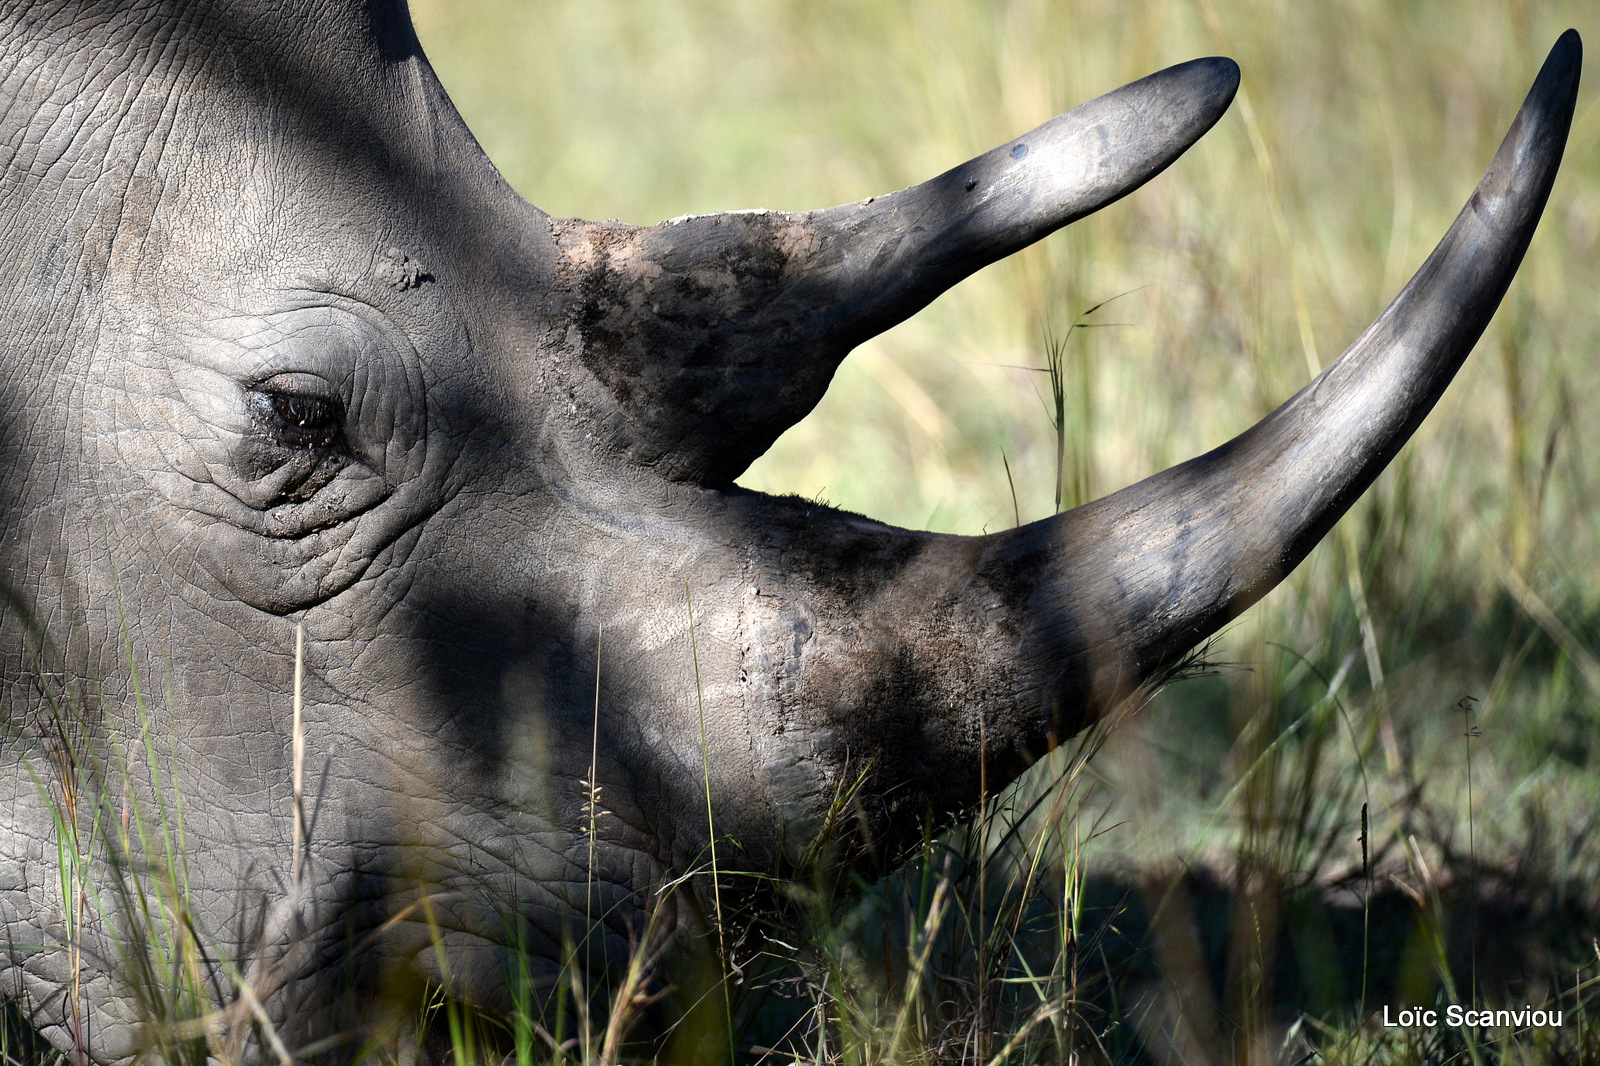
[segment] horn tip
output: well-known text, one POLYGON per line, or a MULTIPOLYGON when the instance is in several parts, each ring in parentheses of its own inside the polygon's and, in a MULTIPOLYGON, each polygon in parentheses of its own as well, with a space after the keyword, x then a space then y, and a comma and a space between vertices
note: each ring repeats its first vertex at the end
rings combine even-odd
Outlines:
POLYGON ((1222 56, 1209 56, 1195 59, 1170 67, 1151 77, 1174 83, 1184 95, 1193 100, 1206 100, 1218 116, 1231 104, 1239 86, 1241 74, 1238 64, 1230 58, 1222 56))
POLYGON ((1572 60, 1581 60, 1582 47, 1581 36, 1575 28, 1568 28, 1558 39, 1552 50, 1552 54, 1558 51, 1566 51, 1572 53, 1572 60))
MULTIPOLYGON (((1554 158, 1551 165, 1558 164, 1576 106, 1582 63, 1582 39, 1575 29, 1567 29, 1555 42, 1528 92, 1513 128, 1514 133, 1521 129, 1524 136, 1553 147, 1554 158)), ((1508 135, 1508 143, 1517 139, 1508 135)))
POLYGON ((1576 29, 1569 28, 1557 39, 1540 71, 1530 92, 1530 99, 1539 98, 1548 101, 1566 103, 1569 108, 1574 104, 1582 66, 1582 38, 1576 29))

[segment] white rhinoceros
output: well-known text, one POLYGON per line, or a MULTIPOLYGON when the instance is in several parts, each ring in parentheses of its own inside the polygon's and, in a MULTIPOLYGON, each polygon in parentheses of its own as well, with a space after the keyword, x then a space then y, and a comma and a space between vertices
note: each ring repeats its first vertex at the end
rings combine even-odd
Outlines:
MULTIPOLYGON (((5 630, 0 822, 0 998, 51 1043, 108 1064, 163 1050, 352 1053, 395 988, 430 979, 485 1011, 505 1007, 507 966, 550 977, 580 940, 597 968, 625 960, 661 884, 705 862, 713 819, 725 866, 770 870, 805 853, 844 794, 883 854, 938 812, 974 802, 984 756, 991 788, 1175 661, 1283 578, 1391 460, 1465 359, 1517 269, 1554 179, 1572 112, 1581 58, 1575 33, 1561 38, 1472 200, 1414 279, 1343 357, 1266 419, 1219 449, 1053 519, 978 538, 904 531, 807 501, 739 490, 733 479, 817 402, 851 347, 912 314, 961 278, 1131 191, 1166 166, 1224 113, 1238 81, 1232 61, 1197 59, 1114 91, 913 189, 818 212, 709 214, 643 228, 548 217, 510 190, 480 150, 430 71, 401 0, 0 0, 0 566, 5 630)), ((662 920, 693 925, 686 891, 662 920)))

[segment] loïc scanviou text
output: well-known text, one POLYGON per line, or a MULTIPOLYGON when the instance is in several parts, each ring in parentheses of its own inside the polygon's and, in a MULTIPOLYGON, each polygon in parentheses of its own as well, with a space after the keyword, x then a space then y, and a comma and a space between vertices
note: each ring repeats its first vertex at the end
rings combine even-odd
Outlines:
POLYGON ((1442 1025, 1452 1027, 1489 1027, 1546 1028, 1562 1026, 1563 1010, 1548 1011, 1527 1006, 1520 1009, 1488 1009, 1478 1010, 1451 1003, 1441 1011, 1433 1008, 1405 1008, 1393 1010, 1386 1004, 1382 1009, 1382 1024, 1386 1027, 1409 1028, 1434 1028, 1442 1025))

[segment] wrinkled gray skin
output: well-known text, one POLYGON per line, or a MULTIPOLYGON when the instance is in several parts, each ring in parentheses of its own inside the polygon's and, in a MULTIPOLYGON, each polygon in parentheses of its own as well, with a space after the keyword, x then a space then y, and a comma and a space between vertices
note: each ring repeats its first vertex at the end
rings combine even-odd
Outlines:
MULTIPOLYGON (((1392 457, 1466 356, 1514 273, 1554 178, 1577 86, 1578 42, 1564 36, 1483 184, 1420 276, 1339 363, 1261 424, 1224 448, 1058 519, 983 538, 938 537, 732 487, 733 477, 814 405, 850 347, 912 313, 963 276, 1129 191, 1167 165, 1227 108, 1238 74, 1228 60, 1200 60, 1120 90, 917 189, 820 213, 699 216, 648 230, 548 218, 504 186, 430 73, 398 0, 0 1, 0 574, 6 587, 0 817, 0 991, 54 1044, 125 1062, 154 1040, 113 936, 135 928, 113 886, 162 883, 165 848, 116 826, 181 826, 189 903, 215 954, 231 957, 292 1044, 353 1024, 349 1005, 442 970, 418 898, 430 893, 454 992, 484 1007, 504 1006, 505 944, 520 937, 535 973, 554 973, 563 945, 596 924, 614 965, 639 929, 654 886, 706 859, 705 764, 725 864, 768 870, 807 852, 838 794, 864 774, 848 820, 882 858, 931 810, 951 811, 976 798, 982 721, 991 783, 1007 778, 1193 646, 1282 578, 1392 457), (295 626, 304 623, 305 890, 295 904, 292 732, 295 626), (98 902, 64 905, 55 816, 62 812, 91 851, 98 902), (601 790, 591 893, 584 789, 593 751, 601 790), (705 753, 685 594, 693 595, 705 753), (85 919, 78 990, 68 918, 85 919), (158 807, 151 755, 169 804, 158 807)), ((680 891, 666 917, 691 930, 698 919, 680 891)), ((235 1003, 235 983, 217 969, 215 996, 235 1003)))

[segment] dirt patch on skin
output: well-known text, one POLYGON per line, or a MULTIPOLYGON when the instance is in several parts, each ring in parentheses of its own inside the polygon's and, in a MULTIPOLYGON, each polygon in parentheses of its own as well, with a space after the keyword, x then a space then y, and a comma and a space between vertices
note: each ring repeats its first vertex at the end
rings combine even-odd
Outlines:
POLYGON ((557 271, 559 298, 572 352, 609 398, 613 410, 598 412, 620 430, 619 444, 635 462, 685 474, 705 468, 711 457, 755 434, 767 442, 795 419, 787 418, 775 433, 768 429, 774 403, 802 414, 811 404, 787 401, 794 375, 781 372, 807 338, 797 335, 795 315, 807 310, 787 307, 783 296, 823 251, 823 240, 807 217, 762 211, 688 217, 649 228, 567 219, 550 222, 559 256, 557 271))
POLYGON ((648 286, 663 273, 662 266, 648 258, 644 250, 642 235, 649 231, 619 223, 595 223, 574 219, 562 219, 551 222, 563 260, 557 271, 565 280, 574 281, 593 270, 604 269, 622 277, 648 286))
POLYGON ((815 228, 805 216, 792 216, 776 233, 776 245, 778 252, 786 258, 792 267, 802 267, 821 250, 822 241, 815 228))
POLYGON ((410 257, 401 248, 391 246, 374 259, 373 274, 376 279, 396 292, 404 292, 417 287, 432 278, 418 261, 410 257))

